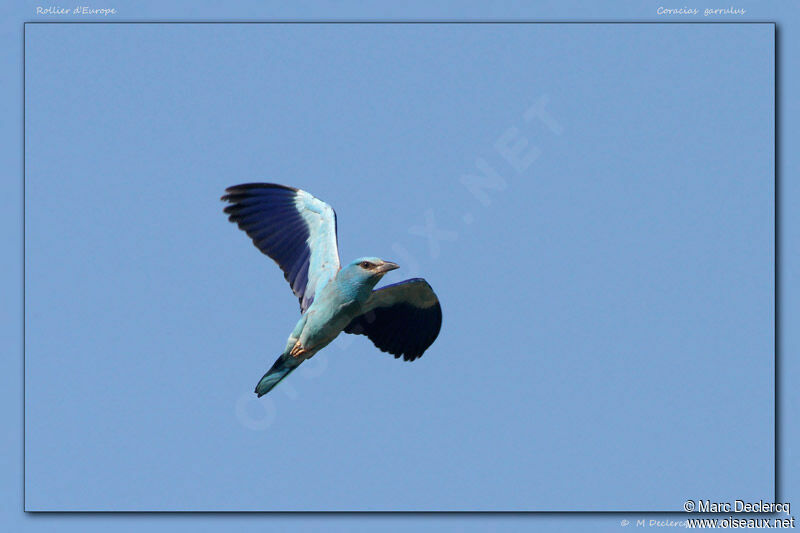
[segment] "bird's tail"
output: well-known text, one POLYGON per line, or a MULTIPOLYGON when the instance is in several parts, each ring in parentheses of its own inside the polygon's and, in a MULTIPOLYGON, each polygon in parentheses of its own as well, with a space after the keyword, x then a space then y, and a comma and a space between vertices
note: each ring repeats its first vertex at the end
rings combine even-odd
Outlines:
POLYGON ((283 354, 278 358, 270 369, 261 379, 255 388, 255 392, 259 398, 267 393, 271 390, 282 380, 292 372, 303 361, 286 354, 283 354))

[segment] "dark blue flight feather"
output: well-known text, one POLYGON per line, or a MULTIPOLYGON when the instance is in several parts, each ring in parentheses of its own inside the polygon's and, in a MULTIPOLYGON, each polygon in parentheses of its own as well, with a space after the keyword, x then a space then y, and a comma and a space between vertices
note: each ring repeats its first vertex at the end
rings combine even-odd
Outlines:
POLYGON ((412 361, 422 356, 424 352, 437 338, 442 322, 442 312, 438 299, 430 286, 424 279, 414 278, 375 290, 365 306, 366 311, 352 320, 343 330, 347 333, 366 335, 380 350, 393 354, 397 358, 402 357, 407 361, 412 361))
POLYGON ((302 190, 278 184, 251 183, 229 187, 222 199, 230 203, 224 210, 229 216, 229 220, 235 223, 250 237, 257 248, 276 262, 282 270, 294 293, 299 299, 302 313, 312 304, 316 289, 329 281, 339 269, 335 213, 331 207, 302 190))

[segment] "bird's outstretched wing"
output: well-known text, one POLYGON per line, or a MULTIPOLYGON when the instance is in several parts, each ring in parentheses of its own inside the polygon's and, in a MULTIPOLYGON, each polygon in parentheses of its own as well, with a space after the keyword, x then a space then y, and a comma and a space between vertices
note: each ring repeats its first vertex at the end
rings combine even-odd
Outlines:
POLYGON ((441 327, 442 319, 441 308, 437 297, 430 286, 424 279, 416 278, 383 287, 374 291, 365 306, 365 312, 352 320, 344 330, 348 333, 365 335, 382 351, 392 353, 397 359, 401 356, 407 361, 412 361, 421 356, 437 337, 441 327))
POLYGON ((336 215, 330 206, 304 191, 283 185, 264 183, 249 183, 226 188, 226 194, 221 199, 230 203, 223 211, 229 215, 229 220, 245 231, 259 250, 274 260, 284 272, 286 279, 300 302, 302 313, 313 303, 315 292, 336 275, 340 267, 337 242, 336 215))

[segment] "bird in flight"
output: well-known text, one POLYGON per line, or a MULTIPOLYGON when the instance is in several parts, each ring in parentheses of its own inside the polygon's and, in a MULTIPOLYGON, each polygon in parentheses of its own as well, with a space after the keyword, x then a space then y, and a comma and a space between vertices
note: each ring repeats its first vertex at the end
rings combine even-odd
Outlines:
POLYGON ((342 267, 338 252, 336 214, 330 206, 303 190, 271 183, 251 183, 229 187, 221 199, 229 203, 224 209, 230 221, 246 232, 258 249, 277 263, 300 303, 301 316, 289 337, 284 351, 257 384, 254 392, 261 398, 304 361, 332 342, 342 332, 366 335, 380 350, 409 361, 419 358, 436 339, 440 330, 442 318, 441 308, 436 294, 424 279, 414 278, 373 290, 376 285, 386 273, 399 268, 397 264, 374 257, 361 257, 342 267))

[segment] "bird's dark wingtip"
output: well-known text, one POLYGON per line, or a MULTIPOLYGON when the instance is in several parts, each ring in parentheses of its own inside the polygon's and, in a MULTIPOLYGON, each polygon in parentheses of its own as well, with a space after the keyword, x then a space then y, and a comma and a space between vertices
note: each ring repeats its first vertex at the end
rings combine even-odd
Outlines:
POLYGON ((226 188, 225 191, 227 195, 254 189, 282 189, 296 192, 300 190, 294 187, 281 184, 273 183, 253 182, 230 186, 226 188))

